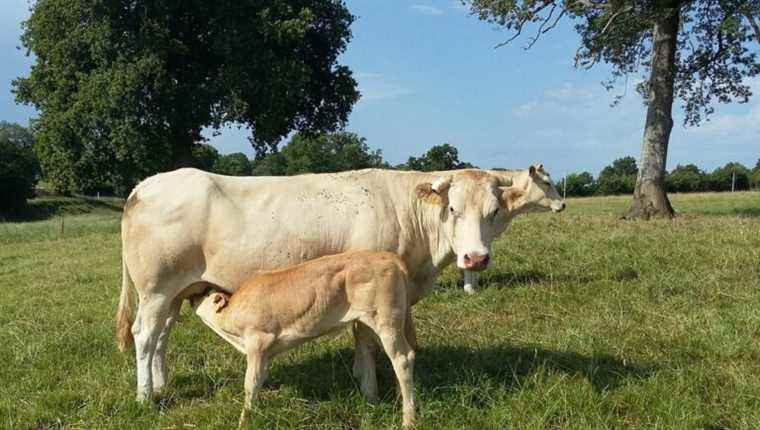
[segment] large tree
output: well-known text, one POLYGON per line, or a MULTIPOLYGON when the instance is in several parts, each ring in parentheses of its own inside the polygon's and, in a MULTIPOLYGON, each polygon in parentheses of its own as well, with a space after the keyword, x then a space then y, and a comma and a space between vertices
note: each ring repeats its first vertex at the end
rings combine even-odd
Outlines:
POLYGON ((566 17, 575 20, 575 28, 581 37, 581 45, 576 53, 576 65, 587 69, 602 61, 614 67, 607 88, 613 88, 617 79, 641 73, 649 77, 637 87, 647 106, 639 168, 632 205, 626 214, 626 218, 647 217, 654 215, 673 217, 673 210, 665 191, 666 163, 668 144, 673 122, 671 114, 674 96, 683 102, 685 124, 696 125, 713 111, 712 102, 746 102, 751 95, 747 79, 760 74, 756 48, 760 41, 760 1, 754 0, 472 0, 471 8, 481 19, 496 23, 513 32, 510 41, 526 31, 531 33, 529 47, 566 17))
POLYGON ((358 94, 350 69, 337 63, 348 42, 353 18, 341 0, 161 0, 145 1, 37 0, 25 25, 21 44, 36 57, 29 76, 18 78, 13 85, 18 101, 34 105, 41 114, 37 122, 38 150, 46 174, 59 190, 85 189, 92 182, 115 180, 132 182, 148 174, 193 163, 193 146, 202 141, 201 129, 239 122, 252 128, 251 142, 261 157, 292 130, 330 131, 345 123, 358 94))

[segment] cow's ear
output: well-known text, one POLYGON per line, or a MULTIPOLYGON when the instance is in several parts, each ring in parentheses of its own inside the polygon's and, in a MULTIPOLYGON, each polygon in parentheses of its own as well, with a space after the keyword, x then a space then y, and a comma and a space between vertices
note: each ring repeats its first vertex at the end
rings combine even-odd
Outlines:
POLYGON ((529 168, 529 174, 530 176, 535 178, 536 174, 537 174, 537 170, 535 165, 531 165, 529 168))
POLYGON ((501 206, 509 210, 513 210, 516 206, 518 204, 518 200, 523 196, 524 192, 517 187, 511 186, 513 187, 500 187, 501 191, 500 202, 501 206))
POLYGON ((437 179, 432 183, 424 183, 417 186, 416 189, 417 197, 425 202, 433 204, 445 205, 448 200, 447 192, 450 187, 451 181, 451 177, 442 177, 437 179))
POLYGON ((451 184, 452 179, 449 175, 449 177, 440 177, 435 180, 431 185, 431 189, 438 194, 442 194, 446 192, 449 188, 451 184))

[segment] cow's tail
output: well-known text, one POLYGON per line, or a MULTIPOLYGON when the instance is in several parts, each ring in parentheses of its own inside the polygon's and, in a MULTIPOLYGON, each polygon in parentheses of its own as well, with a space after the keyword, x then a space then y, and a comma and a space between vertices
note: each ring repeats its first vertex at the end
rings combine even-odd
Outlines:
POLYGON ((125 352, 130 346, 134 344, 134 340, 131 328, 133 323, 132 312, 132 303, 130 289, 132 281, 123 255, 122 257, 122 266, 123 270, 122 281, 122 287, 116 317, 116 334, 117 346, 121 352, 125 352))

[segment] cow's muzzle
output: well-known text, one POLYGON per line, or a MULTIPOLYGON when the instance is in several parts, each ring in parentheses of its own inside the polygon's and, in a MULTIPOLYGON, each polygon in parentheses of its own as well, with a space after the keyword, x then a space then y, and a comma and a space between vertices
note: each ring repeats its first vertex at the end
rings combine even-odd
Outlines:
POLYGON ((474 271, 478 271, 486 269, 490 261, 490 256, 487 254, 468 253, 464 255, 464 265, 466 269, 474 271))

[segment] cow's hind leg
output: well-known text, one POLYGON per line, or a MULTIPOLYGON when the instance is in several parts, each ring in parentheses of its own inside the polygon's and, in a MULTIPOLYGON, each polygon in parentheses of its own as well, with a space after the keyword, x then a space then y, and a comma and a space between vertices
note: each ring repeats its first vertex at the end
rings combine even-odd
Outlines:
POLYGON ((157 342, 152 362, 152 374, 153 392, 158 393, 163 390, 168 380, 168 372, 166 360, 166 354, 168 343, 168 338, 172 327, 174 323, 178 318, 182 303, 182 299, 175 299, 170 306, 168 314, 157 340, 157 342))
POLYGON ((141 298, 132 329, 135 342, 137 379, 137 401, 145 401, 151 397, 153 388, 152 365, 154 355, 158 341, 170 311, 172 301, 160 295, 149 295, 141 298))

